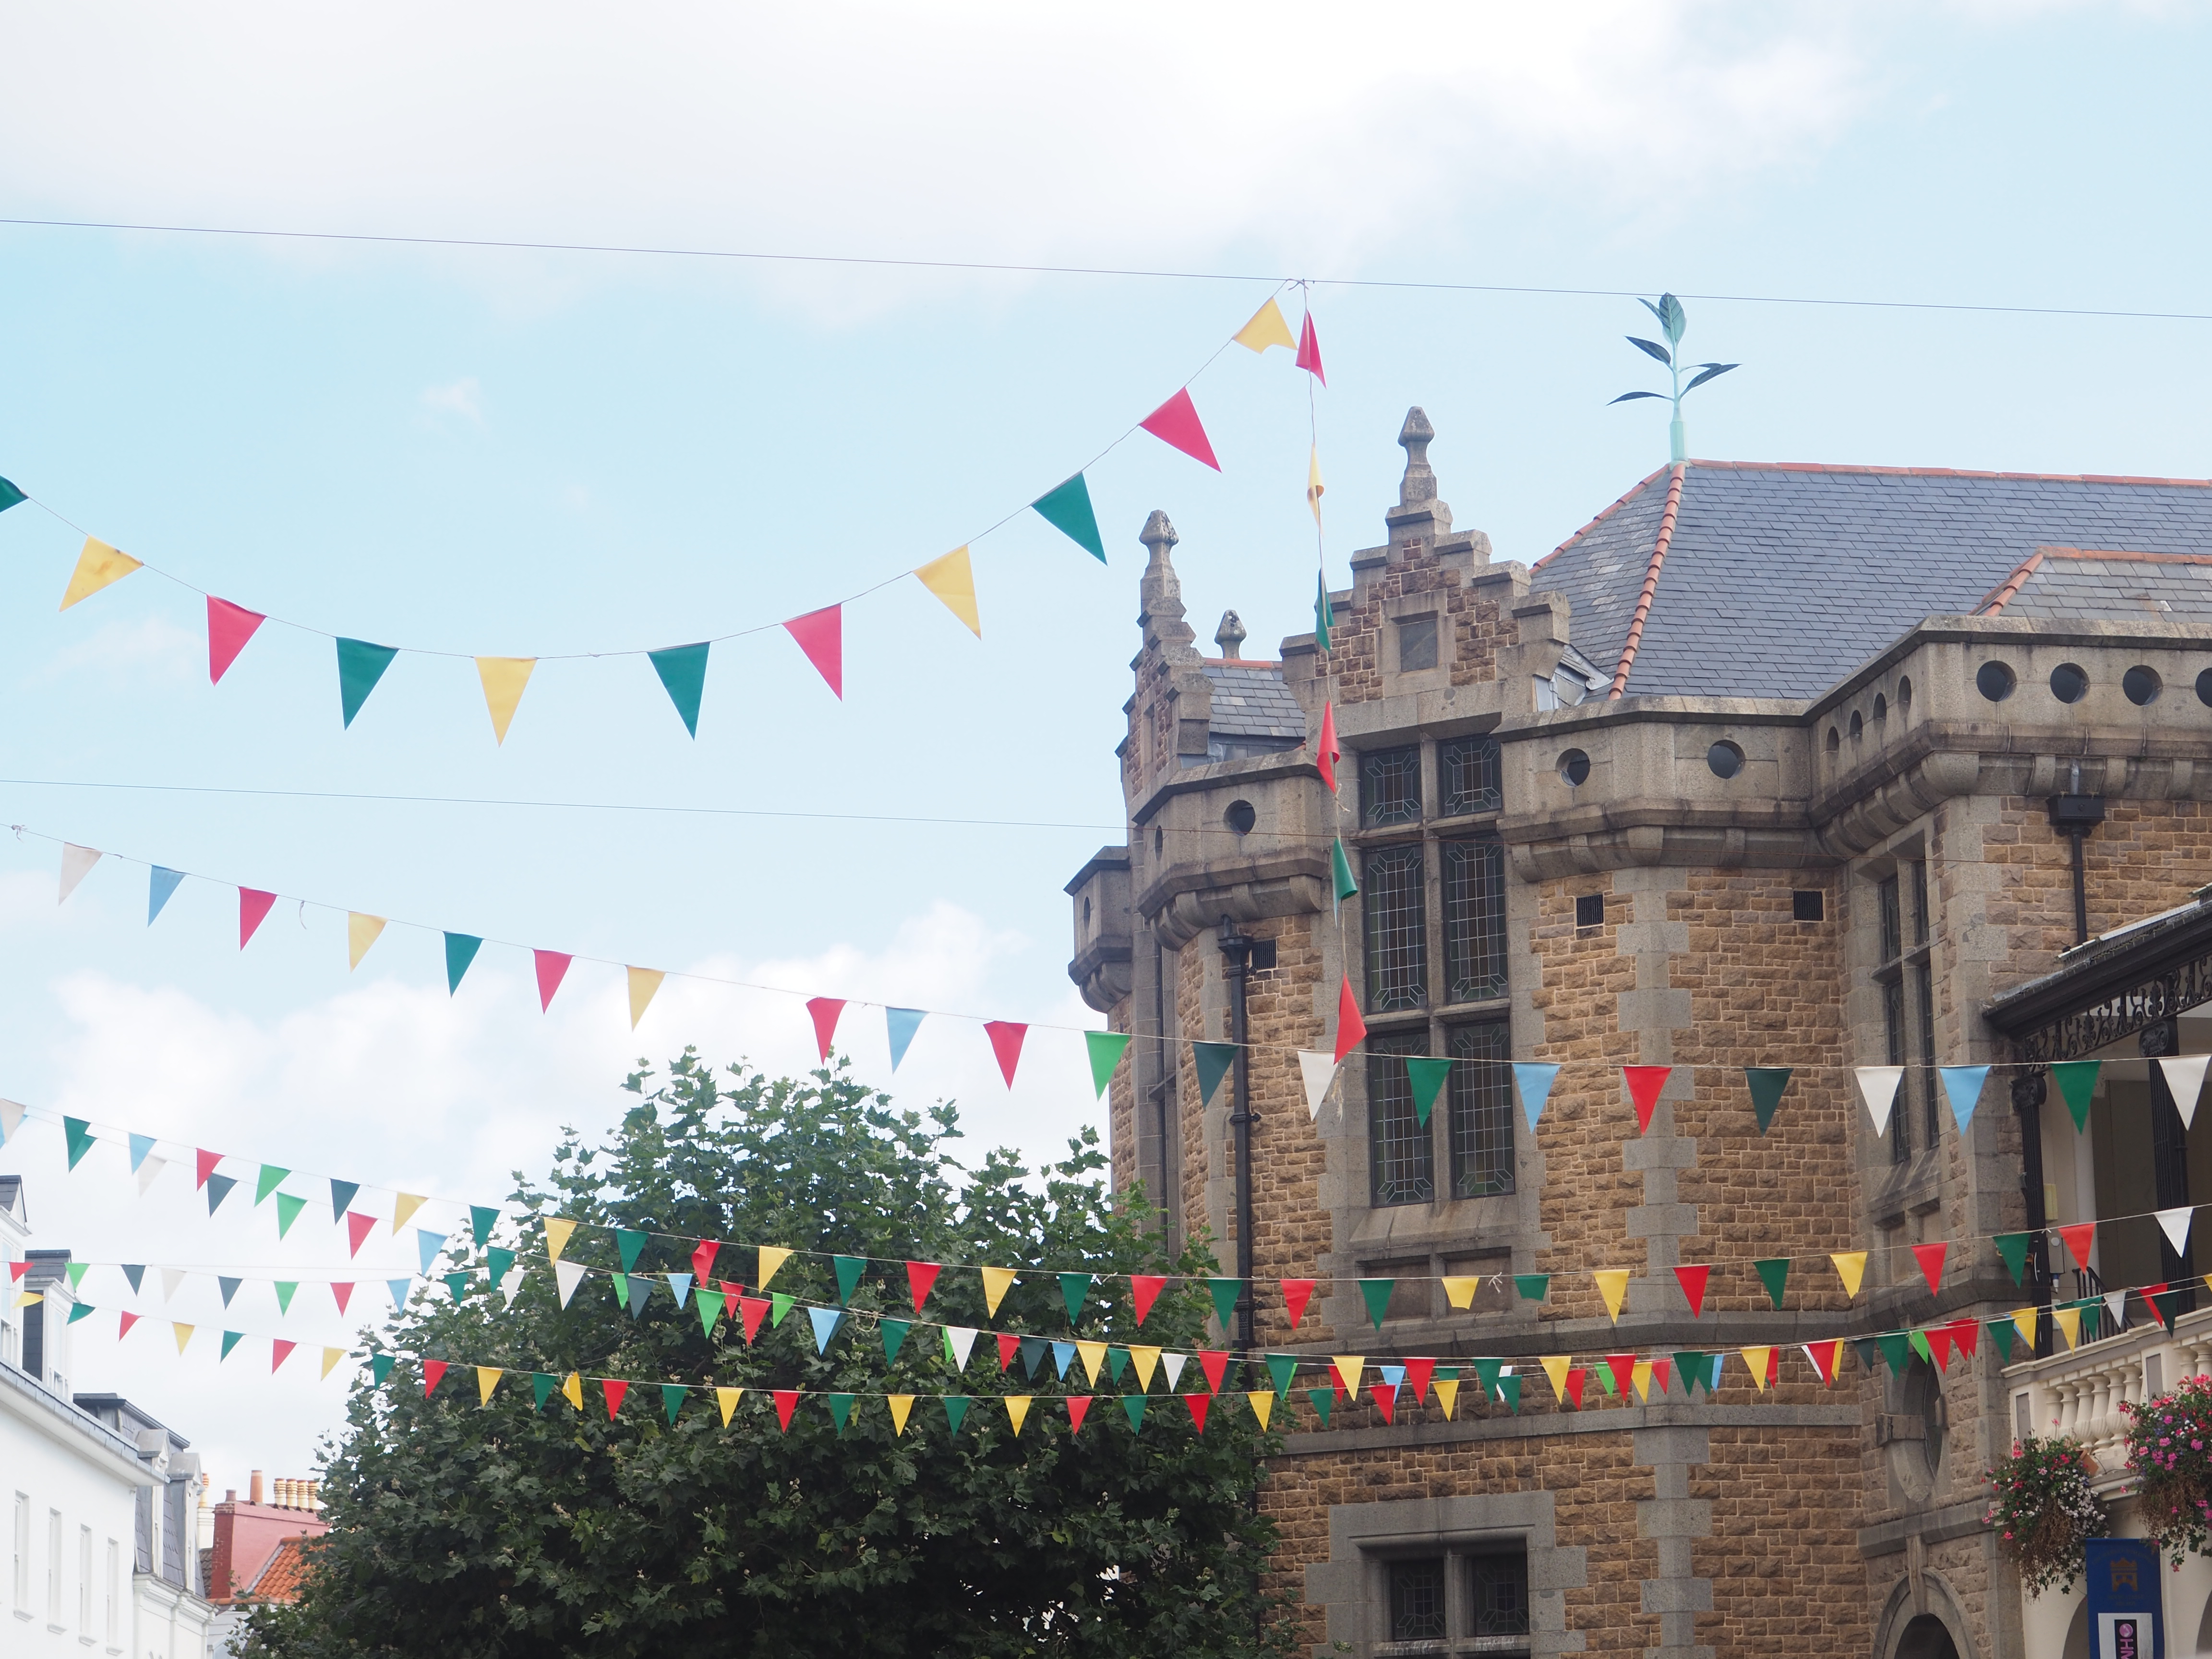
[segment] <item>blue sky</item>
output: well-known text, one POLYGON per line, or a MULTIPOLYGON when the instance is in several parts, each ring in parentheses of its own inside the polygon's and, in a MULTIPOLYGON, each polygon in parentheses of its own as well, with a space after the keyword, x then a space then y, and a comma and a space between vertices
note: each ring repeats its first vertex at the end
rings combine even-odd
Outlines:
MULTIPOLYGON (((0 471, 87 530, 240 603, 337 633, 467 654, 653 647, 775 621, 910 569, 1004 517, 1110 442, 1203 363, 1284 276, 2187 311, 2207 304, 2202 11, 2154 6, 1736 7, 1408 8, 1388 27, 1337 8, 1071 9, 814 7, 801 18, 669 7, 645 24, 571 6, 303 15, 274 5, 0 17, 17 81, 0 116, 0 216, 1255 273, 1238 283, 993 274, 0 228, 0 471)), ((842 704, 775 632, 717 648, 696 742, 637 658, 544 663, 498 748, 466 661, 404 656, 345 732, 327 639, 268 627, 211 688, 197 596, 144 574, 57 614, 80 537, 32 505, 0 517, 0 775, 39 779, 1069 823, 1044 830, 0 787, 0 820, 125 855, 457 931, 762 983, 1073 1027, 1063 880, 1110 831, 1145 514, 1168 510, 1194 625, 1237 606, 1259 655, 1306 623, 1315 548, 1304 501, 1309 388, 1285 355, 1229 350, 1193 386, 1224 467, 1218 477, 1139 434, 1091 473, 1110 562, 1103 569, 1030 514, 975 543, 981 643, 909 581, 849 609, 842 704)), ((0 1094, 301 1169, 482 1201, 543 1163, 559 1123, 606 1124, 627 1063, 683 1045, 786 1068, 811 1052, 797 1000, 673 982, 633 1036, 615 970, 580 963, 550 1016, 533 1008, 528 957, 492 947, 448 998, 434 934, 392 932, 349 975, 343 915, 281 906, 242 955, 228 889, 189 883, 149 931, 143 869, 106 861, 58 908, 53 844, 0 836, 0 1094)), ((1692 301, 1690 349, 1745 365, 1692 402, 1692 452, 1717 457, 2203 477, 2209 324, 1692 301)), ((1394 498, 1405 408, 1428 409, 1443 495, 1508 558, 1535 559, 1664 459, 1663 414, 1607 398, 1657 381, 1621 338, 1644 314, 1630 300, 1322 285, 1310 291, 1330 376, 1315 402, 1335 582, 1394 498)), ((319 1272, 345 1257, 327 1226, 276 1243, 267 1209, 206 1218, 179 1171, 140 1199, 112 1149, 64 1182, 56 1132, 35 1127, 0 1158, 28 1176, 39 1241, 94 1258, 319 1272)), ((126 1389, 208 1446, 223 1487, 252 1466, 300 1473, 340 1396, 305 1376, 258 1382, 79 1326, 79 1382, 126 1389)), ((974 1026, 936 1023, 896 1079, 902 1097, 958 1097, 981 1137, 1047 1153, 1095 1112, 1074 1036, 1042 1030, 1010 1095, 974 1026)), ((212 1288, 128 1300, 112 1274, 88 1298, 220 1325, 212 1288)), ((346 1331, 266 1297, 231 1322, 316 1342, 346 1331)), ((858 1071, 890 1084, 878 1015, 851 1016, 858 1071)))

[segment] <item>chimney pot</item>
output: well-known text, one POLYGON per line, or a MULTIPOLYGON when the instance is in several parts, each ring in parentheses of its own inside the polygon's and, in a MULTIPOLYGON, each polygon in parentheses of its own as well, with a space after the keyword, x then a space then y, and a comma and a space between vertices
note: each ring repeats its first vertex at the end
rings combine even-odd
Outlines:
POLYGON ((260 1505, 264 1503, 264 1472, 252 1469, 250 1473, 249 1484, 249 1500, 252 1504, 260 1505))

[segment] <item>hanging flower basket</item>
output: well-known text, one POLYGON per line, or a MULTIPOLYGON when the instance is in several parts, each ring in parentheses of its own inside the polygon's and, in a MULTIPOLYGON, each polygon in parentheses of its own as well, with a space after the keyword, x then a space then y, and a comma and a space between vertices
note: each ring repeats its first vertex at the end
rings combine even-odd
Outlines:
POLYGON ((2199 1376, 2185 1379, 2171 1392, 2139 1405, 2124 1403, 2121 1409, 2129 1415, 2128 1461, 2148 1534, 2167 1553, 2212 1554, 2212 1377, 2199 1376))
POLYGON ((1997 1531, 2000 1553, 2016 1568, 2030 1594, 2070 1589, 2083 1571, 2086 1541, 2109 1533, 2109 1522, 2090 1485, 2097 1467, 2089 1454, 2072 1437, 2032 1437, 2014 1443, 2010 1455, 1989 1469, 1988 1477, 1994 1498, 1984 1522, 1997 1531))

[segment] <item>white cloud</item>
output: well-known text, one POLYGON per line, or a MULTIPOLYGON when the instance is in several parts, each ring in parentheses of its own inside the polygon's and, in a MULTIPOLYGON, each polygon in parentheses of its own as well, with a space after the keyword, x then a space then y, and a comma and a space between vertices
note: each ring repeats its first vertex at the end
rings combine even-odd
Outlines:
POLYGON ((423 407, 434 411, 458 415, 481 427, 483 422, 479 381, 473 376, 465 376, 447 385, 427 387, 420 396, 423 407))
POLYGON ((207 672, 206 640, 157 615, 105 622, 81 639, 55 652, 31 669, 27 677, 33 684, 49 685, 68 678, 88 673, 114 684, 131 682, 167 687, 189 684, 207 672))

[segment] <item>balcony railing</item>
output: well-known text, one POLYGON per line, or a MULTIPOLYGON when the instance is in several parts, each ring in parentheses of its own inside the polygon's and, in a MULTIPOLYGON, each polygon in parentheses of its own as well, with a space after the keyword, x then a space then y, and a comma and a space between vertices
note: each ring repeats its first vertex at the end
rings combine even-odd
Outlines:
POLYGON ((2212 1309, 2180 1316, 2169 1333, 2148 1319, 2119 1334, 2082 1344, 2074 1350, 2004 1367, 2014 1438, 2029 1434, 2071 1436, 2082 1443, 2100 1465, 2095 1486, 2106 1492, 2126 1480, 2126 1439, 2130 1420, 2121 1408, 2171 1390, 2183 1377, 2212 1371, 2212 1309))

